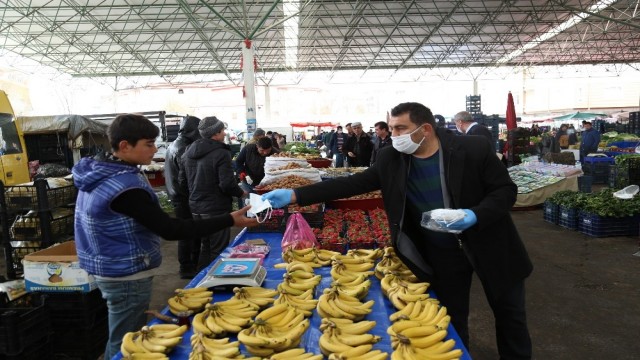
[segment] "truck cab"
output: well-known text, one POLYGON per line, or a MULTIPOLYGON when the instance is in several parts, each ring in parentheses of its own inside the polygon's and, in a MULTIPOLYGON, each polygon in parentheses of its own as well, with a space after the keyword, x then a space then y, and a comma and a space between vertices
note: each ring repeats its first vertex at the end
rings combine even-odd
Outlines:
POLYGON ((0 180, 6 185, 14 185, 29 182, 30 180, 28 166, 28 160, 22 131, 15 120, 15 115, 6 93, 0 89, 0 180))

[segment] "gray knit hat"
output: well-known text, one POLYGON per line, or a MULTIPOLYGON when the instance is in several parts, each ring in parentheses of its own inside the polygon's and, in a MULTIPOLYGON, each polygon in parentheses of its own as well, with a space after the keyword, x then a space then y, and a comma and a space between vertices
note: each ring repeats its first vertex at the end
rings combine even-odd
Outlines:
POLYGON ((225 127, 224 123, 214 116, 210 117, 205 117, 199 122, 198 129, 201 136, 206 139, 210 139, 214 135, 222 131, 225 127))

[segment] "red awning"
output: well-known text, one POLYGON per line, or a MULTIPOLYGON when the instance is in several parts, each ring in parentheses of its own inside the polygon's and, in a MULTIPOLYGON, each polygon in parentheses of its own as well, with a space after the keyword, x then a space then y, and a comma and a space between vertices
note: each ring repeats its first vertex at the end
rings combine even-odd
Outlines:
POLYGON ((340 123, 326 122, 293 122, 289 124, 293 127, 329 127, 338 126, 339 124, 340 123))

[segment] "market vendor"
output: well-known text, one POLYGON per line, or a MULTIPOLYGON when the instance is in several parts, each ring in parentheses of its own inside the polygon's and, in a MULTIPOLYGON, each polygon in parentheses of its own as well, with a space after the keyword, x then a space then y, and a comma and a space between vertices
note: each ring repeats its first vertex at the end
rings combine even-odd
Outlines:
POLYGON ((392 242, 397 254, 420 280, 430 282, 441 304, 446 306, 454 327, 467 347, 469 343, 468 323, 470 291, 473 271, 478 275, 495 318, 497 343, 500 359, 531 359, 532 349, 526 320, 524 279, 532 272, 532 264, 509 213, 517 198, 517 188, 510 178, 506 168, 495 155, 491 146, 482 136, 456 136, 449 130, 436 128, 434 117, 429 109, 418 103, 402 103, 392 109, 389 124, 392 131, 392 146, 381 150, 374 165, 360 173, 291 190, 285 189, 274 190, 264 195, 276 208, 294 203, 305 205, 344 198, 381 189, 391 232, 392 242), (459 235, 428 230, 420 225, 423 212, 436 209, 459 209, 464 215, 461 219, 448 225, 448 230, 461 231, 459 235))
POLYGON ((280 152, 281 151, 273 147, 272 139, 268 137, 263 137, 258 139, 256 143, 246 145, 240 152, 236 160, 236 170, 239 175, 241 186, 246 192, 252 192, 254 187, 259 184, 265 176, 264 164, 267 156, 280 152))

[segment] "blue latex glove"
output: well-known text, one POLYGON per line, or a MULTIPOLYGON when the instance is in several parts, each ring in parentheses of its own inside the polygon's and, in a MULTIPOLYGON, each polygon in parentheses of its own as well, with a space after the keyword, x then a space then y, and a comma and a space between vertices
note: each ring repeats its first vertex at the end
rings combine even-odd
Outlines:
POLYGON ((262 201, 269 200, 273 208, 281 208, 286 206, 291 203, 291 198, 294 190, 288 189, 278 189, 269 192, 261 196, 262 201))
POLYGON ((464 214, 465 212, 465 217, 462 219, 448 225, 447 228, 454 230, 463 231, 467 229, 476 224, 477 218, 474 212, 468 209, 463 209, 464 214))

